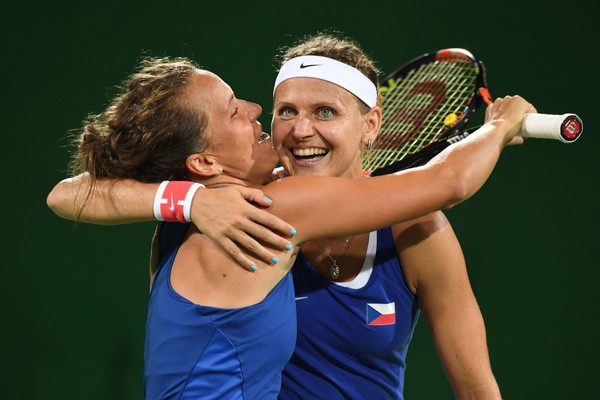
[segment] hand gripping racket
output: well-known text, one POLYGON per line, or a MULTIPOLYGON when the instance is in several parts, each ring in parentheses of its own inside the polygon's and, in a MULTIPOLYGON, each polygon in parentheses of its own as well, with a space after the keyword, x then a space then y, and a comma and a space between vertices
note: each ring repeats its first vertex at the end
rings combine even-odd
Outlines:
MULTIPOLYGON (((451 48, 420 56, 401 67, 382 80, 380 87, 382 98, 382 127, 371 151, 368 152, 363 161, 363 169, 372 176, 381 175, 424 164, 430 159, 447 147, 467 137, 472 131, 467 130, 468 124, 479 107, 484 103, 491 104, 492 100, 487 88, 486 74, 483 64, 465 49, 451 48)), ((583 123, 576 114, 551 115, 547 114, 526 114, 520 135, 525 137, 554 139, 566 143, 573 143, 583 133, 583 123)))

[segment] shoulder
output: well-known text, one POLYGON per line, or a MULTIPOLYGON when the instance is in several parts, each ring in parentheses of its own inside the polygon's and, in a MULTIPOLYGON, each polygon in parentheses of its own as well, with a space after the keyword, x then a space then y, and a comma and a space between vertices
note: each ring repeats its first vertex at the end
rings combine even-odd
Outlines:
POLYGON ((422 217, 398 224, 392 227, 397 252, 407 284, 416 295, 425 282, 430 282, 448 279, 448 274, 455 270, 462 270, 464 262, 460 245, 447 218, 440 210, 422 217))
POLYGON ((445 215, 442 211, 437 211, 427 215, 407 221, 393 225, 392 228, 397 244, 399 239, 403 240, 410 239, 423 239, 436 232, 445 229, 451 229, 450 223, 445 215))

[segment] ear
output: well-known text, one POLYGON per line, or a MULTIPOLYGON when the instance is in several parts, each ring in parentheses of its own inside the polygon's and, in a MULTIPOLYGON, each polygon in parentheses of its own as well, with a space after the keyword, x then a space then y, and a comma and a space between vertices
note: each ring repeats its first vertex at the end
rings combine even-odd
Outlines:
POLYGON ((373 143, 375 141, 381 128, 382 120, 382 112, 381 107, 377 106, 369 110, 365 116, 365 129, 363 134, 362 141, 366 146, 370 139, 373 143))
POLYGON ((212 156, 203 154, 193 154, 188 156, 186 160, 186 167, 191 174, 196 175, 202 178, 208 178, 216 176, 221 174, 223 170, 220 164, 216 158, 212 156))

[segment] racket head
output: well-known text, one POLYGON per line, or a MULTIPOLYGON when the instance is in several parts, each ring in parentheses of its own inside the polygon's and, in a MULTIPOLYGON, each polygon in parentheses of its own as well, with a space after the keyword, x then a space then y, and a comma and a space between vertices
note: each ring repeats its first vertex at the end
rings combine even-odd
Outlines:
POLYGON ((382 127, 372 149, 363 158, 363 169, 366 174, 377 175, 395 172, 405 168, 423 164, 448 145, 444 142, 455 135, 460 135, 482 103, 489 101, 484 64, 474 57, 468 50, 460 48, 448 48, 421 55, 397 69, 380 81, 380 91, 382 110, 382 127), (434 147, 440 151, 423 151, 433 143, 443 143, 434 147))

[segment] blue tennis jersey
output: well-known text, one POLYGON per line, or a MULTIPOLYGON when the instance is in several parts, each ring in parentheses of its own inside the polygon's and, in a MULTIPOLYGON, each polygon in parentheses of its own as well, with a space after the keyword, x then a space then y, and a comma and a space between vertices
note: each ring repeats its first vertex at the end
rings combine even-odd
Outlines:
POLYGON ((366 259, 360 273, 352 282, 337 284, 322 277, 311 263, 300 253, 292 270, 295 288, 298 323, 298 333, 295 351, 283 374, 282 390, 279 398, 283 400, 300 399, 355 400, 376 399, 402 399, 406 354, 419 314, 416 298, 406 285, 394 242, 391 227, 370 234, 366 259))
POLYGON ((163 223, 159 236, 158 266, 150 294, 146 330, 144 386, 146 399, 216 399, 220 400, 239 399, 253 400, 276 399, 281 387, 281 371, 293 352, 296 336, 296 315, 291 274, 287 274, 260 303, 247 307, 232 309, 224 309, 194 304, 177 293, 170 284, 170 276, 175 256, 190 224, 163 223))

